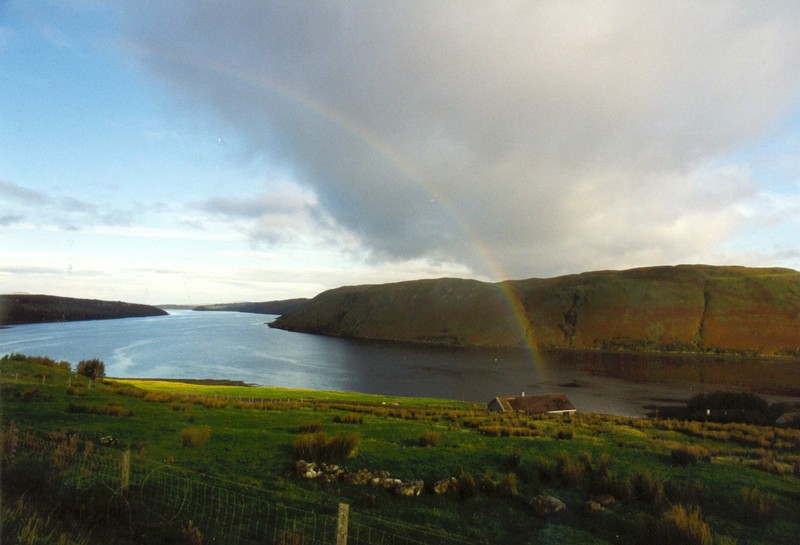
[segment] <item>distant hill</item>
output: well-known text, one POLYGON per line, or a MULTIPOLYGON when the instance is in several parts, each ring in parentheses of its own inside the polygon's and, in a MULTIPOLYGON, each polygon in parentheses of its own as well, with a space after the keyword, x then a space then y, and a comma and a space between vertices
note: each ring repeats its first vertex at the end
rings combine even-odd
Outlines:
POLYGON ((292 313, 305 305, 310 300, 306 298, 297 298, 292 299, 262 302, 249 302, 222 304, 205 305, 196 307, 192 310, 201 311, 224 311, 241 312, 261 314, 284 315, 292 313))
POLYGON ((523 346, 529 339, 544 348, 606 349, 610 350, 720 352, 774 355, 800 355, 800 272, 789 269, 681 265, 614 271, 601 271, 550 278, 489 283, 458 279, 422 280, 389 284, 343 287, 323 292, 294 313, 277 319, 270 327, 335 336, 468 346, 523 346))
POLYGON ((46 295, 24 295, 6 294, 0 296, 0 325, 24 324, 29 323, 77 321, 167 315, 168 313, 161 309, 147 305, 119 302, 62 297, 46 295))

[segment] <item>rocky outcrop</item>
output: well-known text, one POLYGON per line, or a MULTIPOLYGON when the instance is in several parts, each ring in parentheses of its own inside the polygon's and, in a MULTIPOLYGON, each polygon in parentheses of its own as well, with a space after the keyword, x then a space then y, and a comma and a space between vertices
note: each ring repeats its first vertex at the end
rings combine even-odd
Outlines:
POLYGON ((299 477, 310 479, 318 479, 328 482, 332 482, 340 480, 346 483, 357 486, 371 486, 387 490, 397 495, 410 497, 422 495, 425 484, 420 480, 404 481, 391 477, 387 471, 372 471, 365 469, 351 470, 332 464, 320 464, 298 460, 295 465, 295 474, 299 477))

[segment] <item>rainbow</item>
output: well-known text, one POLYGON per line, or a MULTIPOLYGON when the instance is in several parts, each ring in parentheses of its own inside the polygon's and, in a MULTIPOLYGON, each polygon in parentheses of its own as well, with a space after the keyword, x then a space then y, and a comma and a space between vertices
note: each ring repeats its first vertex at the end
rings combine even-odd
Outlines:
POLYGON ((446 200, 424 172, 373 131, 346 116, 342 112, 327 105, 310 96, 275 79, 252 73, 206 57, 200 57, 184 52, 149 49, 143 53, 186 66, 220 75, 275 94, 325 119, 361 142, 386 160, 425 191, 443 210, 473 244, 478 254, 487 266, 496 285, 500 288, 510 312, 519 328, 519 335, 523 340, 531 361, 539 372, 539 376, 547 377, 546 358, 541 354, 535 333, 529 324, 525 310, 508 283, 503 281, 507 276, 489 249, 471 227, 446 200))

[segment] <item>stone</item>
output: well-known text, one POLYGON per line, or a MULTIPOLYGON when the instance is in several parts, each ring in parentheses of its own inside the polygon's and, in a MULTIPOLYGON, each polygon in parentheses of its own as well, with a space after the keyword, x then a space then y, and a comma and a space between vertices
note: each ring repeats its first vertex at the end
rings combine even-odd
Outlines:
POLYGON ((567 508, 565 504, 560 500, 552 496, 538 495, 530 499, 530 506, 537 516, 545 517, 553 513, 561 511, 567 508))
POLYGON ((411 481, 401 483, 394 488, 395 494, 408 497, 421 495, 424 485, 424 481, 411 481))
POLYGON ((372 473, 367 470, 362 469, 354 472, 345 472, 343 475, 344 480, 349 484, 358 485, 365 485, 370 483, 373 477, 372 473))
POLYGON ((616 503, 616 499, 612 495, 608 494, 590 494, 589 498, 590 500, 599 503, 603 507, 607 507, 616 503))
POLYGON ((592 515, 600 512, 604 509, 601 504, 597 502, 592 500, 588 500, 588 501, 584 503, 584 513, 588 515, 592 515))
POLYGON ((315 463, 308 463, 300 459, 296 464, 296 471, 297 475, 309 479, 314 479, 319 477, 322 473, 318 468, 315 463))
POLYGON ((458 492, 458 480, 453 477, 438 480, 433 486, 433 490, 435 494, 440 495, 450 493, 458 492))

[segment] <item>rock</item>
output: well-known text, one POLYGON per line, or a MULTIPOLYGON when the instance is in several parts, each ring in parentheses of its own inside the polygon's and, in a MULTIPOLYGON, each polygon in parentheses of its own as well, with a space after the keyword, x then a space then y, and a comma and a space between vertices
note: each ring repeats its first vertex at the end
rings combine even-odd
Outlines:
POLYGON ((598 503, 603 507, 607 507, 616 503, 616 499, 612 495, 608 494, 590 494, 590 500, 598 503))
POLYGON ((424 481, 411 481, 398 484, 394 489, 394 491, 397 495, 406 496, 419 496, 424 488, 424 481))
POLYGON ((552 496, 537 495, 530 500, 530 505, 536 515, 542 517, 567 509, 566 505, 560 500, 552 496))
POLYGON ((592 515, 600 512, 604 509, 601 504, 597 502, 592 500, 588 500, 584 505, 584 513, 588 515, 592 515))
POLYGON ((318 477, 323 473, 319 471, 315 463, 308 463, 302 460, 298 460, 295 467, 297 475, 304 478, 313 479, 318 477))
POLYGON ((100 438, 100 444, 104 446, 118 446, 119 442, 117 438, 113 436, 105 436, 100 438))
POLYGON ((343 475, 344 480, 349 484, 358 485, 365 485, 371 482, 373 477, 372 473, 367 470, 362 469, 354 472, 345 472, 343 475))
POLYGON ((433 486, 433 490, 435 494, 440 495, 450 493, 454 493, 458 492, 458 480, 453 477, 438 480, 433 486))

